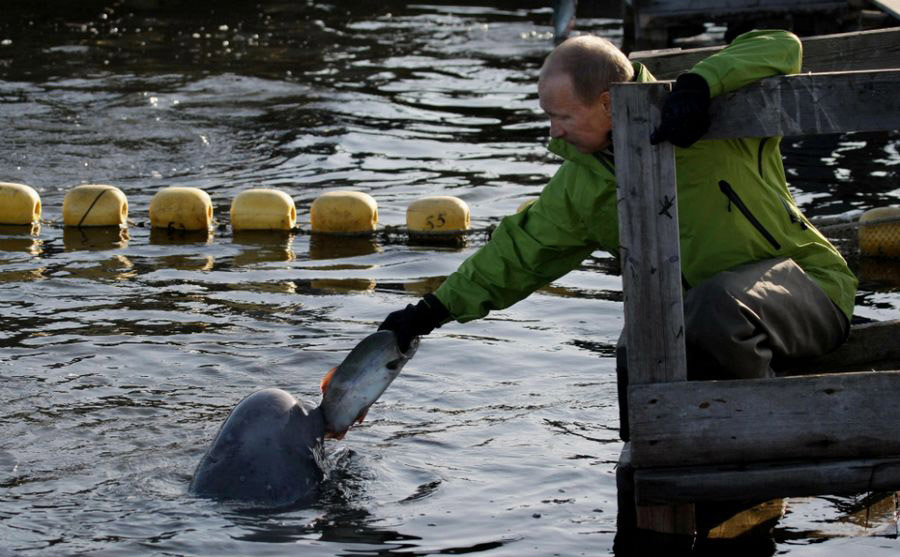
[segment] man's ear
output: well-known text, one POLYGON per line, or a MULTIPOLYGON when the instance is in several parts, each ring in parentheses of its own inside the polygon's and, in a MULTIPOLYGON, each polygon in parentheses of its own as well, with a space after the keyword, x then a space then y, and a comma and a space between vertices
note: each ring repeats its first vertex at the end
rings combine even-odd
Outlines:
POLYGON ((611 117, 612 112, 611 101, 611 93, 607 90, 600 94, 598 98, 598 102, 600 102, 602 106, 604 113, 611 117))

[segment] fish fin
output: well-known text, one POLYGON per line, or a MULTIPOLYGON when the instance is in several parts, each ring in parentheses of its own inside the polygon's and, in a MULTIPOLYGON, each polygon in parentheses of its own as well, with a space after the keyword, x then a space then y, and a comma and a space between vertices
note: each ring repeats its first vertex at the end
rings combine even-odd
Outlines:
POLYGON ((327 390, 333 377, 337 370, 337 367, 334 367, 326 373, 326 374, 322 379, 320 385, 321 391, 323 395, 327 390))

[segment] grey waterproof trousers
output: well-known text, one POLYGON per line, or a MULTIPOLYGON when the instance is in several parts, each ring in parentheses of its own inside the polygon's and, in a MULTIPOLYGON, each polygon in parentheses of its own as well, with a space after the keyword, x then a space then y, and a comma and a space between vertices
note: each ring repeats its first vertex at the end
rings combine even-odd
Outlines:
MULTIPOLYGON (((703 284, 687 291, 684 300, 686 342, 689 379, 728 379, 772 377, 795 361, 815 357, 832 351, 845 340, 849 332, 849 321, 843 313, 794 261, 782 258, 758 261, 722 272, 703 284)), ((627 441, 627 373, 626 342, 623 333, 617 347, 617 368, 620 414, 620 436, 627 441)))

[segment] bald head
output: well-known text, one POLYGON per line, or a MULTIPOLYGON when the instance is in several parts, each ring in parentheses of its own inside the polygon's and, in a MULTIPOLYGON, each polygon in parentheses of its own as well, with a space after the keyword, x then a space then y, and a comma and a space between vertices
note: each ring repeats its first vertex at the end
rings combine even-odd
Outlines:
POLYGON ((606 91, 612 83, 631 81, 634 73, 631 63, 623 53, 608 40, 595 36, 585 35, 568 39, 555 48, 546 59, 540 73, 540 81, 553 77, 567 76, 571 81, 574 92, 581 102, 588 104, 593 103, 599 95, 606 91))

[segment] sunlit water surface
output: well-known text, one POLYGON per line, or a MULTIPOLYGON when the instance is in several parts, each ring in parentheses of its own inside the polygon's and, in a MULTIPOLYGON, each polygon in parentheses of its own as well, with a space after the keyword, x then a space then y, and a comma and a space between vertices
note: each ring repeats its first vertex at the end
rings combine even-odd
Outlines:
MULTIPOLYGON (((477 552, 499 555, 591 555, 611 552, 616 529, 615 467, 620 448, 612 350, 622 324, 621 284, 607 255, 597 253, 579 269, 518 305, 467 325, 450 324, 431 335, 361 426, 327 445, 329 474, 319 500, 310 508, 268 514, 250 513, 187 495, 192 470, 228 411, 245 395, 270 385, 316 401, 320 377, 390 312, 429 292, 483 241, 477 236, 463 249, 417 247, 386 239, 327 242, 300 233, 287 237, 233 236, 226 224, 233 195, 256 185, 281 188, 295 198, 305 228, 310 201, 330 189, 357 189, 376 197, 382 225, 402 225, 407 204, 422 195, 453 194, 471 204, 475 228, 487 227, 537 193, 559 163, 543 149, 548 129, 537 104, 535 80, 542 59, 551 48, 549 9, 537 3, 408 4, 397 2, 270 2, 193 5, 189 10, 134 11, 112 2, 66 13, 31 15, 16 11, 0 20, 0 180, 32 184, 42 195, 45 221, 38 235, 0 229, 0 554, 47 555, 412 555, 477 552), (113 183, 129 196, 132 223, 126 235, 64 230, 60 223, 64 192, 80 183, 113 183), (220 226, 207 238, 175 238, 147 228, 149 202, 156 190, 171 185, 200 187, 211 194, 220 226)), ((896 202, 900 138, 883 134, 784 141, 794 193, 809 215, 822 217, 896 202)), ((900 548, 891 516, 858 517, 860 497, 793 499, 773 535, 776 550, 794 555, 894 554, 900 548)), ((857 314, 870 319, 900 318, 896 274, 865 276, 857 314)), ((620 20, 580 20, 579 29, 621 41, 620 20)))

